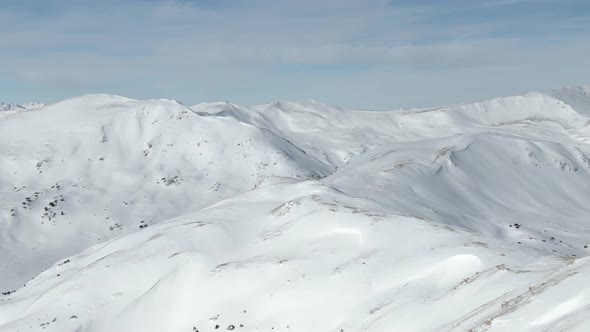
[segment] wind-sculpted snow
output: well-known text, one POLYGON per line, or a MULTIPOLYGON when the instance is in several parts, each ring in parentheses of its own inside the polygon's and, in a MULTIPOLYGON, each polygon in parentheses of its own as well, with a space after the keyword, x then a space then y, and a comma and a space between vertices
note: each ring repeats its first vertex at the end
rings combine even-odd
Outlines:
POLYGON ((590 121, 590 88, 580 87, 424 110, 380 111, 343 110, 313 101, 301 103, 283 102, 248 107, 227 103, 200 104, 189 108, 169 100, 137 100, 105 95, 82 96, 26 112, 14 112, 0 119, 0 287, 0 331, 217 331, 586 331, 590 329, 590 261, 588 256, 590 241, 590 121))

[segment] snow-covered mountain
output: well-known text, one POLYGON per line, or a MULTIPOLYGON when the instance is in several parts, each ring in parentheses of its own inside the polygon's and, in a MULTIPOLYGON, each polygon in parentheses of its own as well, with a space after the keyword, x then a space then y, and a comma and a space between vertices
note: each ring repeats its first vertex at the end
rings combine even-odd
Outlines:
POLYGON ((251 106, 211 102, 190 107, 168 100, 135 100, 109 95, 87 95, 23 112, 12 112, 0 118, 0 288, 0 331, 211 331, 215 330, 276 331, 581 331, 590 330, 590 257, 590 87, 579 87, 431 109, 392 111, 345 110, 316 102, 281 102, 251 106))
POLYGON ((0 102, 0 112, 9 111, 21 111, 34 109, 39 108, 45 106, 43 103, 31 102, 21 104, 7 103, 0 102))

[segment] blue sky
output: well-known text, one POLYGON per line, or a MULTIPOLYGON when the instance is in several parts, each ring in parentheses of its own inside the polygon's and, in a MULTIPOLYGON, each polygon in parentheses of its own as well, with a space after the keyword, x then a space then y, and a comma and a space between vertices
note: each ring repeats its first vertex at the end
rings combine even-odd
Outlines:
POLYGON ((330 104, 358 108, 389 109, 432 106, 471 101, 541 89, 590 84, 590 1, 584 0, 414 0, 218 0, 129 0, 125 1, 107 0, 1 0, 0 5, 0 102, 51 101, 88 93, 110 93, 135 98, 170 98, 187 104, 226 100, 246 104, 283 100, 317 99, 330 104))

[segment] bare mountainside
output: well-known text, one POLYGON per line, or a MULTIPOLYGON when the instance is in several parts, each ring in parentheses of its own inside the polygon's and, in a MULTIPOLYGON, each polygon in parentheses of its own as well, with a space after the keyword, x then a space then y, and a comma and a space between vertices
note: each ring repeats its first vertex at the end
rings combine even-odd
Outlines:
POLYGON ((0 309, 0 331, 212 331, 216 330, 273 331, 582 331, 590 330, 590 257, 590 87, 578 87, 430 109, 394 111, 346 110, 316 102, 281 102, 252 106, 215 102, 188 107, 171 100, 136 100, 110 95, 88 95, 37 108, 11 109, 0 114, 0 309))

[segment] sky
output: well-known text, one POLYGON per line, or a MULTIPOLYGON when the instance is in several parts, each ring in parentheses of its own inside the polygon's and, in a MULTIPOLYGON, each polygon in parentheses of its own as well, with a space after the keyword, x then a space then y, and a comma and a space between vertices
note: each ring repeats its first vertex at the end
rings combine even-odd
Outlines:
POLYGON ((342 107, 372 109, 418 108, 475 101, 494 97, 521 94, 529 91, 590 84, 590 0, 216 0, 0 0, 0 101, 21 103, 28 101, 52 102, 88 93, 106 93, 141 99, 156 98, 174 99, 188 105, 201 102, 226 101, 242 104, 255 104, 281 100, 317 100, 342 107))

